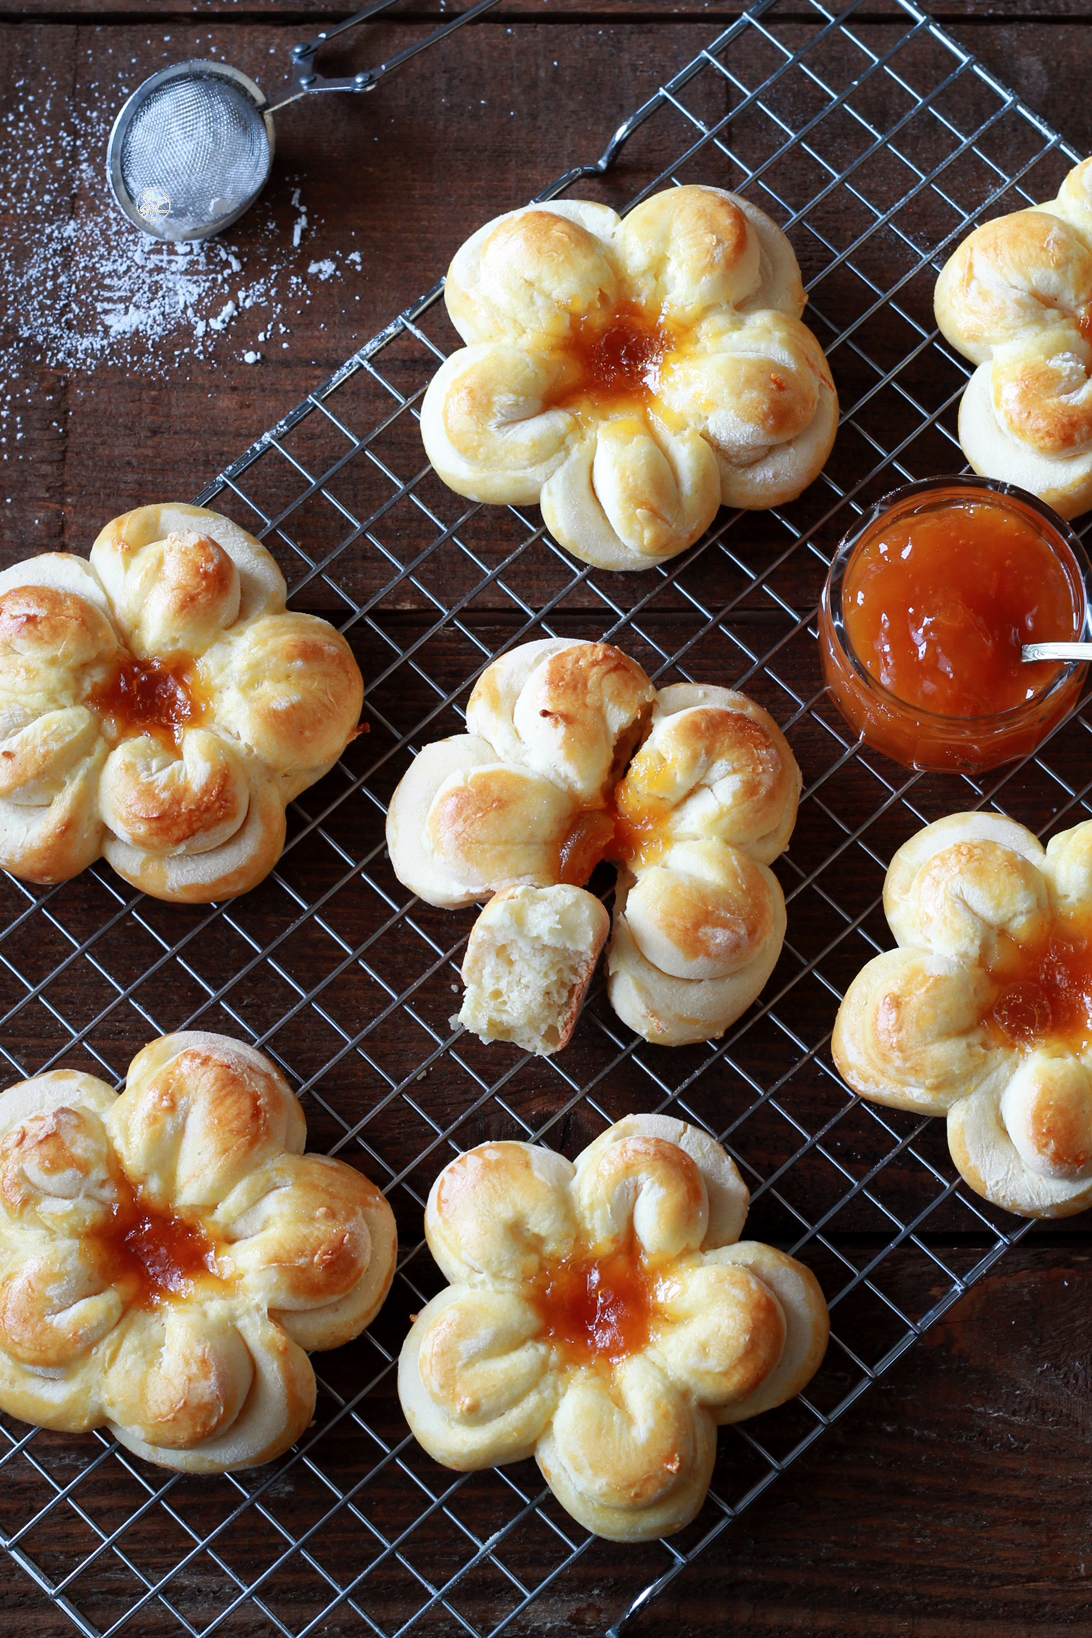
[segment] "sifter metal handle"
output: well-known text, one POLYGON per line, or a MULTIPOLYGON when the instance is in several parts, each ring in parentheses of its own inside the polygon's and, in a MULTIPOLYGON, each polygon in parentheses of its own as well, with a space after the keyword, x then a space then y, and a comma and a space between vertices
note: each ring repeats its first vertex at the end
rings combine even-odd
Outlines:
POLYGON ((296 46, 292 51, 292 69, 295 94, 276 105, 276 109, 304 94, 323 91, 342 91, 359 92, 372 90, 382 77, 493 6, 499 0, 480 0, 459 16, 435 30, 418 43, 405 49, 385 63, 351 76, 327 77, 314 73, 314 59, 322 45, 394 4, 396 0, 373 0, 373 3, 335 27, 323 32, 313 40, 296 46))

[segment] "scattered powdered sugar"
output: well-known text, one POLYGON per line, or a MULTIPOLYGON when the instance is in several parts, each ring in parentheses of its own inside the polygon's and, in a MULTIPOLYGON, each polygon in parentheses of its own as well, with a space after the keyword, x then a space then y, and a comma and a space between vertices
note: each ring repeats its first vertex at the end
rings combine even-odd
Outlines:
POLYGON ((218 314, 209 320, 209 327, 215 331, 222 331, 236 314, 238 309, 234 301, 228 300, 218 314))
POLYGON ((303 232, 308 228, 308 217, 306 209, 300 202, 300 190, 297 186, 292 192, 292 205, 299 213, 293 228, 293 248, 300 248, 303 232))
POLYGON ((0 393, 0 436, 13 434, 11 389, 28 363, 86 375, 107 364, 168 380, 194 360, 207 360, 220 350, 228 359, 258 362, 253 343, 277 337, 282 351, 289 348, 290 320, 310 299, 309 279, 329 280, 361 269, 360 252, 310 262, 303 244, 310 226, 299 186, 292 193, 293 220, 290 230, 263 196, 234 231, 239 237, 176 245, 140 233, 118 210, 105 178, 105 155, 110 115, 86 110, 55 111, 56 89, 35 90, 24 82, 0 119, 6 163, 5 194, 6 227, 0 233, 0 311, 6 318, 0 350, 0 378, 8 383, 7 395, 0 393))

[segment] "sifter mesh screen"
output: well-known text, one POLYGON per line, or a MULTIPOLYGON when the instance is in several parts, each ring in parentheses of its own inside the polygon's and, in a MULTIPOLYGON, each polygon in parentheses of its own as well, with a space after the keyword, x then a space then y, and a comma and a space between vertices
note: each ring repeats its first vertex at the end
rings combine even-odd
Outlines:
POLYGON ((263 117, 249 96, 232 81, 209 72, 196 71, 155 87, 133 114, 125 135, 120 158, 121 179, 133 203, 157 235, 178 240, 207 234, 221 221, 239 213, 261 191, 270 165, 270 146, 263 117))

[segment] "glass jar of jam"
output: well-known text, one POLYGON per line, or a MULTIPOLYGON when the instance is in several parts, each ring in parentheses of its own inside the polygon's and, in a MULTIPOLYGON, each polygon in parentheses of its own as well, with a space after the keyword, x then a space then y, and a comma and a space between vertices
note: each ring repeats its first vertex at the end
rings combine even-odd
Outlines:
POLYGON ((1029 754, 1077 706, 1088 665, 1083 662, 1023 663, 1020 647, 1031 642, 1092 639, 1088 561, 1075 532, 1044 503, 1017 487, 978 477, 952 476, 913 483, 888 495, 868 512, 839 546, 828 576, 819 610, 819 637, 825 680, 843 715, 868 744, 905 766, 931 770, 980 771, 1029 754))

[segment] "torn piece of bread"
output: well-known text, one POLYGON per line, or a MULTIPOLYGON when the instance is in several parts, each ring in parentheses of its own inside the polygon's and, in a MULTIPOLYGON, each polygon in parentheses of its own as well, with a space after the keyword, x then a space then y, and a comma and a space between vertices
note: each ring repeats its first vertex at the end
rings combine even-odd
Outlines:
POLYGON ((609 929, 609 916, 599 900, 582 889, 566 885, 539 887, 518 886, 502 890, 487 903, 472 931, 461 972, 466 990, 461 1010, 452 1023, 460 1023, 484 1041, 506 1040, 538 1055, 550 1055, 568 1044, 609 929))

